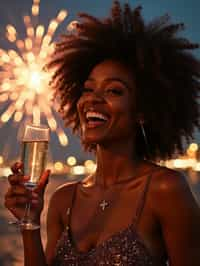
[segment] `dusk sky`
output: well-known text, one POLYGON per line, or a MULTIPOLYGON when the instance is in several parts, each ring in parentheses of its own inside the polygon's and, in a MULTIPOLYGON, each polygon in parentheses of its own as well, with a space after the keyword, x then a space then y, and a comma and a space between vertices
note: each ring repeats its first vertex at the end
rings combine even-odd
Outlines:
MULTIPOLYGON (((182 34, 195 42, 200 43, 200 32, 199 34, 200 17, 199 13, 200 9, 200 0, 164 0, 130 0, 128 1, 121 1, 121 3, 128 2, 133 6, 142 5, 143 7, 143 13, 146 20, 168 13, 172 17, 172 21, 179 22, 184 22, 186 26, 186 30, 182 34)), ((68 11, 69 15, 59 28, 56 34, 56 37, 65 30, 67 24, 71 21, 77 19, 76 14, 80 11, 88 12, 96 16, 104 17, 109 14, 109 9, 112 3, 111 0, 65 0, 41 0, 39 23, 47 25, 52 18, 55 17, 60 9, 65 9, 68 11)), ((15 25, 18 32, 23 36, 24 32, 24 27, 22 19, 22 15, 30 14, 32 0, 0 0, 0 48, 8 49, 8 41, 5 40, 5 27, 7 24, 11 24, 15 25)), ((54 135, 53 137, 52 135, 51 148, 52 155, 54 160, 58 159, 65 160, 66 157, 70 155, 74 155, 79 158, 85 157, 84 153, 80 149, 79 141, 70 135, 68 130, 67 132, 69 137, 70 145, 63 149, 59 145, 54 135)), ((15 150, 17 154, 16 134, 17 130, 12 127, 11 123, 9 123, 0 128, 0 152, 4 149, 7 140, 12 146, 11 150, 15 150)), ((200 49, 194 53, 200 59, 200 49)), ((0 103, 0 114, 2 113, 3 107, 2 103, 0 103)), ((198 132, 196 135, 196 140, 200 141, 198 132)))

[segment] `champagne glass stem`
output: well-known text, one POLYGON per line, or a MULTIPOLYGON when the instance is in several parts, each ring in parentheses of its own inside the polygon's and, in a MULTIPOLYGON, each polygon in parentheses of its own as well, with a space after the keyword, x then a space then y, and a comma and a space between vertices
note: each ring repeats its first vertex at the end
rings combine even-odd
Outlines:
POLYGON ((28 203, 26 203, 24 214, 23 219, 22 217, 22 222, 28 223, 29 221, 30 223, 30 213, 31 205, 29 201, 28 203))
MULTIPOLYGON (((24 214, 23 218, 19 222, 20 227, 26 229, 31 230, 38 229, 40 227, 38 223, 37 225, 34 220, 31 217, 31 202, 29 202, 31 201, 27 202, 25 207, 24 214)), ((31 192, 32 190, 32 188, 28 188, 30 189, 31 192)))

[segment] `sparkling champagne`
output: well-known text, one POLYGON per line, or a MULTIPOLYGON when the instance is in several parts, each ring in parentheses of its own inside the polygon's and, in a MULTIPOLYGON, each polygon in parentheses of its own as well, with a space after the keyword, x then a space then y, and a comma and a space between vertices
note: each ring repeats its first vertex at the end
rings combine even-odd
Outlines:
POLYGON ((31 189, 35 187, 45 168, 47 155, 48 145, 48 141, 23 141, 22 144, 22 160, 24 165, 23 174, 30 177, 29 181, 24 184, 31 189))
MULTIPOLYGON (((41 176, 44 171, 47 157, 47 153, 49 138, 49 128, 43 125, 25 124, 24 131, 22 135, 21 142, 21 159, 23 163, 23 175, 29 177, 29 179, 24 185, 31 191, 37 184, 41 176)), ((24 216, 19 220, 15 222, 21 229, 32 230, 39 229, 40 225, 34 221, 34 220, 31 216, 32 206, 30 201, 27 201, 24 212, 24 216)))

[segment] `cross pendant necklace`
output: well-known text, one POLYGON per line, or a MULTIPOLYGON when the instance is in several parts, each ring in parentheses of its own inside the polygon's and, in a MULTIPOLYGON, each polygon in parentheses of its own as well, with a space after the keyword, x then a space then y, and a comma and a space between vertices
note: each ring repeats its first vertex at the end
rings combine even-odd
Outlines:
POLYGON ((109 206, 109 203, 107 201, 103 200, 99 205, 104 212, 105 208, 109 206))

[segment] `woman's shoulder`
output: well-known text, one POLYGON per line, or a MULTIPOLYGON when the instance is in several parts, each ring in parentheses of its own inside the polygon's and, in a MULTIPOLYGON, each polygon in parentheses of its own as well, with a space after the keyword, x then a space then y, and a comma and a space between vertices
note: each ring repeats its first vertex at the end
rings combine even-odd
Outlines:
POLYGON ((157 172, 153 178, 154 183, 152 185, 151 209, 152 209, 154 215, 162 228, 162 234, 169 252, 169 257, 180 265, 193 265, 195 264, 190 264, 191 258, 195 258, 195 260, 199 261, 199 252, 197 247, 199 247, 200 232, 199 228, 200 220, 200 208, 192 193, 188 184, 184 173, 163 167, 157 172), (176 255, 182 253, 184 255, 179 258, 176 255), (184 260, 188 261, 184 264, 184 260))
POLYGON ((181 210, 189 213, 193 209, 198 209, 198 205, 194 197, 187 180, 186 175, 182 172, 171 169, 164 167, 158 167, 158 171, 156 171, 152 178, 151 193, 152 207, 156 212, 165 216, 167 213, 172 212, 172 209, 178 212, 181 210))
POLYGON ((153 186, 152 186, 155 192, 160 193, 167 193, 179 190, 179 191, 183 190, 182 191, 189 189, 189 185, 187 181, 186 176, 183 172, 174 170, 175 169, 170 169, 166 167, 160 166, 156 166, 155 169, 154 173, 152 175, 153 186))
POLYGON ((64 197, 66 198, 72 194, 75 187, 77 185, 79 181, 75 180, 71 180, 73 181, 69 181, 57 187, 53 194, 52 195, 52 199, 57 200, 64 197))
POLYGON ((72 195, 76 186, 79 184, 77 183, 84 183, 90 179, 91 177, 91 175, 87 176, 86 176, 80 180, 81 179, 76 179, 68 181, 61 185, 57 187, 53 194, 52 195, 52 200, 59 200, 63 198, 65 199, 65 201, 70 198, 71 198, 72 195))
POLYGON ((183 172, 168 168, 155 163, 149 162, 147 162, 146 170, 145 173, 144 177, 149 176, 151 177, 151 183, 152 183, 151 187, 151 191, 157 194, 158 193, 167 193, 175 189, 184 189, 189 187, 186 177, 186 176, 183 172))

